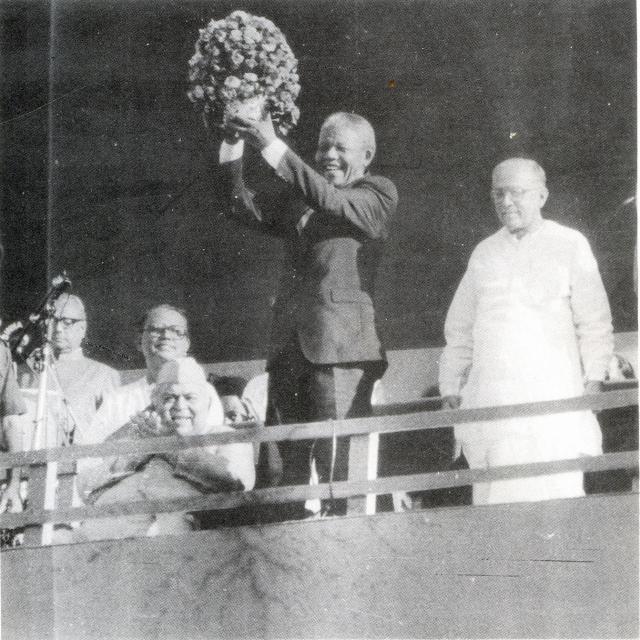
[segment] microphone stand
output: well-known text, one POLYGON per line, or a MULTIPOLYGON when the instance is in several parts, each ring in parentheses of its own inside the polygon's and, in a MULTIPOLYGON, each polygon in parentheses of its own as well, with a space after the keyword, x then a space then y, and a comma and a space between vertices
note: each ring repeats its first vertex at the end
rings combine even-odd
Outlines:
MULTIPOLYGON (((53 303, 49 302, 43 309, 42 320, 44 327, 44 339, 38 363, 39 377, 36 411, 30 449, 38 449, 56 446, 58 442, 50 442, 53 438, 49 428, 48 411, 48 385, 52 355, 51 343, 54 329, 54 320, 53 316, 54 310, 53 303)), ((43 507, 45 509, 54 509, 57 478, 57 462, 48 462, 46 468, 43 507)), ((53 524, 47 523, 42 526, 42 545, 50 545, 53 537, 53 524)))
MULTIPOLYGON (((37 362, 37 369, 39 374, 36 413, 30 445, 30 449, 36 449, 54 447, 58 445, 56 436, 57 429, 53 430, 49 428, 48 401, 48 385, 53 355, 52 342, 55 323, 54 315, 55 311, 54 303, 59 296, 70 289, 71 283, 64 274, 53 279, 51 288, 44 298, 35 314, 31 315, 23 334, 32 326, 37 325, 41 327, 43 335, 43 342, 37 362)), ((46 467, 43 504, 43 508, 50 510, 55 509, 58 462, 48 462, 46 467)), ((53 523, 46 523, 42 526, 41 537, 41 545, 51 545, 53 536, 53 523)))
POLYGON ((47 393, 49 373, 52 354, 51 341, 53 337, 54 322, 53 317, 53 304, 51 307, 47 312, 48 316, 43 319, 44 325, 44 339, 38 359, 37 364, 37 370, 39 374, 39 382, 38 387, 36 416, 34 422, 34 429, 32 434, 31 449, 43 448, 48 445, 47 420, 47 393))

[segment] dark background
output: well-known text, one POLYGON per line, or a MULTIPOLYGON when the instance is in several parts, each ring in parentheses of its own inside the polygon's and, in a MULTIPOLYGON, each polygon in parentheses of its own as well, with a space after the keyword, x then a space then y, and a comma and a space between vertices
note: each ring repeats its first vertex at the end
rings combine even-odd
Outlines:
POLYGON ((187 68, 199 27, 238 8, 271 18, 283 31, 299 60, 302 117, 289 142, 306 157, 311 157, 321 120, 333 110, 355 110, 370 119, 378 134, 379 152, 374 168, 397 184, 402 202, 379 276, 377 306, 383 340, 392 349, 441 345, 444 315, 474 244, 497 228, 488 196, 490 169, 505 156, 523 154, 535 157, 547 170, 551 193, 546 215, 580 229, 590 239, 611 299, 616 331, 636 330, 636 304, 632 276, 636 216, 634 206, 621 204, 634 193, 636 176, 636 21, 634 1, 358 1, 132 2, 60 0, 51 3, 5 0, 0 4, 2 228, 6 253, 2 281, 2 310, 5 318, 24 317, 45 291, 49 278, 66 268, 77 293, 86 300, 90 317, 89 347, 92 355, 126 369, 143 364, 133 349, 133 324, 148 306, 167 301, 186 307, 191 317, 193 352, 200 361, 252 359, 265 356, 270 311, 281 255, 278 243, 237 227, 220 217, 203 128, 185 95, 187 68))

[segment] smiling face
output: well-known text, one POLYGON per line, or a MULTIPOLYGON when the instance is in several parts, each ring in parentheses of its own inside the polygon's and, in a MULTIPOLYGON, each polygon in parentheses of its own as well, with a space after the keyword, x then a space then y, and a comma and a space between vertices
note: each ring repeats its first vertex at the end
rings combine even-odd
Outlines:
POLYGON ((367 147, 366 142, 358 130, 343 123, 338 122, 323 126, 320 132, 318 147, 315 157, 316 162, 323 176, 333 185, 341 186, 363 177, 373 157, 373 151, 367 147))
POLYGON ((493 173, 491 195, 497 216, 506 229, 517 237, 521 237, 537 228, 543 221, 541 210, 547 199, 548 194, 542 169, 534 161, 523 159, 509 159, 496 166, 493 173))
POLYGON ((160 368, 165 362, 186 356, 190 343, 186 318, 178 312, 172 309, 160 307, 153 310, 148 314, 140 340, 140 349, 144 356, 147 368, 154 371, 160 368))
POLYGON ((204 386, 191 383, 164 383, 159 385, 156 394, 156 408, 165 426, 173 430, 179 435, 184 436, 201 434, 207 432, 207 419, 210 402, 210 397, 204 386))

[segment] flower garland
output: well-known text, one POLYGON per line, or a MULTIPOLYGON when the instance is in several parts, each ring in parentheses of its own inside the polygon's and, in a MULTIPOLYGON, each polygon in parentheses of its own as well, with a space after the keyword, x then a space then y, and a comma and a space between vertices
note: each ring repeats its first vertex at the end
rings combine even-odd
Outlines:
POLYGON ((285 135, 297 123, 300 113, 295 101, 300 91, 297 61, 283 34, 270 20, 240 11, 235 11, 222 20, 211 20, 205 28, 199 30, 200 34, 195 44, 195 53, 189 61, 189 79, 191 87, 187 95, 191 101, 216 123, 221 123, 232 105, 262 97, 280 131, 285 135))

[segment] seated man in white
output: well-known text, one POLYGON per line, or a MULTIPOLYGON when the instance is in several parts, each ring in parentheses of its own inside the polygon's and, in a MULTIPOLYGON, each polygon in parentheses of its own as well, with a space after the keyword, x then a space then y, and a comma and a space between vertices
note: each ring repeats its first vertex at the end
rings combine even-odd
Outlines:
MULTIPOLYGON (((225 491, 250 490, 255 480, 252 443, 230 443, 152 455, 144 454, 121 455, 98 461, 91 465, 83 465, 78 477, 78 485, 84 501, 97 505, 145 500, 168 500, 225 491)), ((106 441, 131 440, 173 435, 184 436, 230 431, 232 427, 223 425, 224 416, 221 403, 215 389, 207 382, 202 368, 191 358, 180 358, 168 362, 159 370, 152 400, 152 407, 138 414, 124 426, 108 437, 106 441)), ((136 536, 184 533, 195 529, 194 518, 186 513, 159 513, 90 520, 82 525, 79 537, 83 539, 106 539, 136 536)))
POLYGON ((111 434, 128 421, 132 416, 146 408, 150 404, 153 389, 160 369, 165 363, 187 355, 190 345, 188 321, 184 310, 167 304, 163 304, 152 308, 145 315, 139 327, 139 339, 138 348, 144 357, 146 368, 144 376, 105 395, 102 403, 89 428, 75 438, 76 444, 96 444, 102 442, 111 434))

